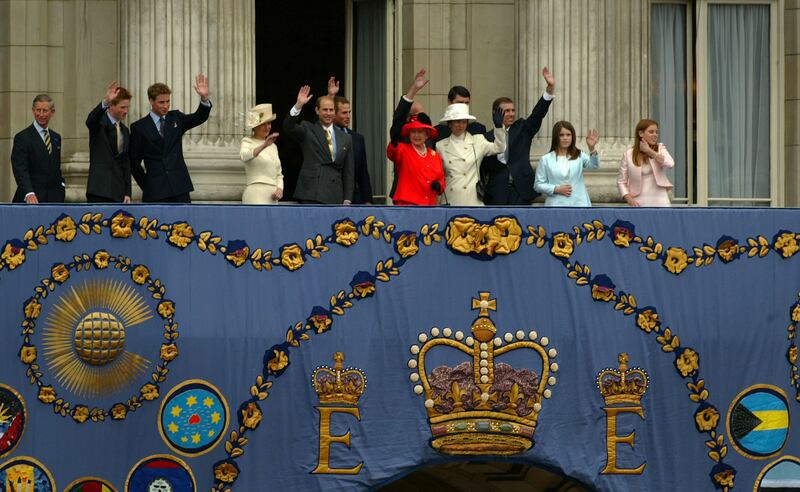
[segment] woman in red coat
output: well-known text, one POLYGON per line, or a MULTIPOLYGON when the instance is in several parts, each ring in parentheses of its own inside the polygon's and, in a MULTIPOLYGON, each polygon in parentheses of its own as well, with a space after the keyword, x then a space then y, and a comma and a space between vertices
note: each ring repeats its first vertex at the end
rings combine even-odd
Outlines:
POLYGON ((413 102, 416 92, 429 82, 424 79, 425 70, 421 70, 416 76, 406 95, 402 98, 395 113, 396 117, 390 131, 390 142, 387 148, 387 157, 394 163, 397 176, 397 185, 392 201, 397 205, 436 205, 438 196, 445 190, 444 170, 441 158, 437 152, 426 143, 430 140, 435 139, 439 132, 432 126, 414 118, 400 127, 413 102))

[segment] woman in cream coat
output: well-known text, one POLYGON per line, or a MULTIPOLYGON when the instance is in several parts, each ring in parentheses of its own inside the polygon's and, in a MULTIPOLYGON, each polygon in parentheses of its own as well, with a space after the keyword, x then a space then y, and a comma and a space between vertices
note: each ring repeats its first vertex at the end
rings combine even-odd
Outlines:
POLYGON ((473 135, 466 131, 468 122, 477 119, 470 115, 468 105, 461 103, 456 103, 448 106, 446 111, 440 122, 446 122, 451 130, 451 136, 436 143, 436 148, 442 159, 445 172, 446 191, 444 195, 448 204, 456 206, 483 206, 484 204, 477 196, 476 185, 479 179, 479 166, 484 157, 488 155, 494 155, 504 152, 506 147, 506 132, 502 125, 502 111, 492 115, 495 124, 494 135, 494 142, 490 142, 482 135, 473 135))
POLYGON ((275 141, 279 134, 275 133, 270 134, 271 122, 277 117, 272 111, 272 104, 259 104, 248 111, 247 125, 252 128, 252 136, 243 138, 240 147, 240 159, 245 163, 246 179, 247 185, 242 196, 242 203, 247 204, 275 204, 283 197, 283 178, 280 161, 275 141))
POLYGON ((595 149, 599 136, 597 130, 590 130, 586 138, 589 154, 580 151, 576 146, 575 130, 572 124, 566 121, 559 121, 554 125, 550 152, 540 159, 535 175, 534 190, 546 196, 545 206, 562 206, 591 207, 591 202, 584 183, 583 174, 583 169, 597 169, 599 165, 599 158, 595 149))

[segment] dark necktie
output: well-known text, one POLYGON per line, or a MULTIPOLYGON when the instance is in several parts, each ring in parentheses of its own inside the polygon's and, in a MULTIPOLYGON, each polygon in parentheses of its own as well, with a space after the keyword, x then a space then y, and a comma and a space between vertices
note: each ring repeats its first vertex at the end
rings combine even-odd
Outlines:
POLYGON ((164 136, 164 133, 165 119, 166 118, 162 117, 159 120, 159 133, 163 139, 164 136))

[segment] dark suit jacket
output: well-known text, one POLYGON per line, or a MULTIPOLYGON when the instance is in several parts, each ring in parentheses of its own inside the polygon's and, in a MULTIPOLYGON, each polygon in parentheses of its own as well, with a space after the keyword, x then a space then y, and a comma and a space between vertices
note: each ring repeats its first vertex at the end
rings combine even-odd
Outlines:
POLYGON ((353 204, 363 204, 367 202, 373 203, 373 197, 367 161, 365 141, 363 135, 348 128, 340 128, 346 133, 352 137, 352 146, 354 157, 354 181, 353 204))
POLYGON ((332 162, 324 128, 319 122, 299 121, 300 115, 294 116, 287 112, 284 122, 284 130, 301 144, 303 160, 293 198, 300 200, 330 204, 342 204, 344 200, 353 200, 354 178, 354 153, 352 149, 352 137, 334 126, 336 145, 336 157, 332 162))
POLYGON ((39 202, 64 202, 65 196, 65 189, 60 167, 61 136, 50 128, 49 133, 53 152, 49 154, 42 138, 32 123, 31 125, 15 135, 11 155, 12 170, 17 184, 17 188, 12 201, 19 204, 25 201, 25 195, 31 192, 35 193, 39 202))
POLYGON ((505 205, 512 204, 509 200, 509 192, 512 187, 523 201, 529 203, 533 201, 538 195, 534 190, 534 173, 530 161, 530 148, 532 140, 540 128, 543 119, 546 115, 551 102, 541 97, 527 119, 520 118, 509 127, 507 138, 507 165, 498 161, 496 156, 491 156, 484 159, 482 163, 482 174, 486 175, 488 180, 484 203, 488 205, 505 205))
POLYGON ((90 164, 86 193, 108 199, 109 202, 122 202, 125 196, 131 196, 131 177, 129 149, 130 143, 130 131, 124 123, 120 122, 122 141, 121 147, 117 149, 117 139, 116 130, 109 119, 105 110, 100 102, 89 114, 86 121, 86 125, 89 130, 90 164))
POLYGON ((200 103, 195 113, 185 114, 177 110, 169 111, 165 117, 164 134, 163 139, 149 113, 131 125, 131 134, 130 157, 131 173, 143 192, 142 201, 147 202, 157 202, 163 199, 189 193, 194 189, 184 158, 182 148, 182 137, 185 132, 205 122, 209 116, 211 107, 200 103), (140 164, 144 160, 144 169, 140 164))

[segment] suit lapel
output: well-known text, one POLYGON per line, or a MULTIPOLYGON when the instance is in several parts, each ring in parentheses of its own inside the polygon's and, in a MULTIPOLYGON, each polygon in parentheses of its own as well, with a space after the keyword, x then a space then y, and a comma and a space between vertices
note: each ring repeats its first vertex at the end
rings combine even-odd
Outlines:
POLYGON ((318 122, 313 125, 313 132, 318 142, 319 147, 322 151, 324 156, 330 157, 330 153, 327 141, 325 134, 326 132, 320 123, 318 122))

